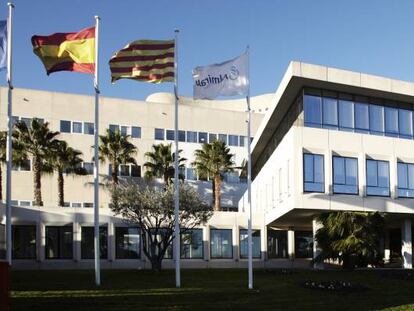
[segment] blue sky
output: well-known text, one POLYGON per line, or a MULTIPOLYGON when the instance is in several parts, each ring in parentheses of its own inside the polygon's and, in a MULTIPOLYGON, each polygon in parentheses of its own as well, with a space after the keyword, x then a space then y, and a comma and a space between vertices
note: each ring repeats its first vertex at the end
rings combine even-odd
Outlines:
MULTIPOLYGON (((67 1, 45 0, 15 0, 14 21, 14 85, 18 87, 87 94, 93 94, 92 76, 79 73, 59 72, 47 76, 39 59, 33 54, 30 39, 33 34, 46 35, 56 32, 73 32, 94 24, 94 15, 101 15, 100 50, 101 92, 103 96, 142 99, 155 92, 172 92, 171 82, 157 85, 125 80, 118 81, 115 85, 111 85, 108 61, 112 54, 131 41, 138 39, 173 39, 175 27, 180 29, 179 44, 179 94, 192 96, 192 81, 191 70, 197 66, 220 62, 241 54, 249 43, 251 54, 251 95, 274 92, 290 60, 297 60, 385 76, 414 82, 414 1, 361 0, 301 0, 207 0, 160 0, 156 1, 138 0, 75 0, 67 1)), ((6 17, 7 7, 3 0, 0 9, 0 16, 6 17)), ((0 77, 0 83, 4 85, 5 77, 0 77)))

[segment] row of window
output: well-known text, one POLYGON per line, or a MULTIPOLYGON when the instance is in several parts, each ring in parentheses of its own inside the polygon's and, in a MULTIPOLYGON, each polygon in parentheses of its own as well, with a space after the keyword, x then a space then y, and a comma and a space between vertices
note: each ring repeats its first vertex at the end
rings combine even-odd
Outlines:
MULTIPOLYGON (((219 134, 203 132, 190 131, 178 130, 178 139, 180 142, 201 143, 211 143, 218 140, 224 142, 230 146, 238 146, 242 147, 246 146, 246 136, 234 135, 223 134, 219 134)), ((155 128, 154 134, 155 140, 168 140, 172 141, 175 140, 175 131, 167 129, 155 128)), ((251 136, 251 141, 253 138, 251 136)))
MULTIPOLYGON (((359 190, 358 183, 358 162, 357 158, 347 157, 333 156, 333 193, 344 194, 358 194, 359 190)), ((390 196, 390 191, 389 162, 380 160, 366 159, 366 194, 374 196, 390 196)), ((324 173, 324 155, 304 153, 304 192, 325 192, 324 173)), ((398 193, 398 197, 414 198, 414 164, 398 162, 397 166, 398 186, 397 184, 398 193)))
POLYGON ((375 100, 349 95, 336 93, 328 91, 315 90, 305 90, 304 99, 304 116, 305 126, 333 129, 378 135, 382 135, 409 139, 413 139, 414 135, 413 116, 413 110, 409 108, 396 107, 400 105, 389 106, 379 100, 375 100))
MULTIPOLYGON (((91 202, 64 202, 64 207, 81 208, 93 208, 94 204, 91 202)), ((28 200, 11 200, 11 205, 14 206, 27 207, 34 206, 34 201, 28 200)))
MULTIPOLYGON (((50 259, 73 259, 73 226, 46 226, 45 258, 50 259)), ((115 258, 120 259, 136 259, 141 258, 141 237, 139 227, 115 227, 115 258)), ((12 227, 13 243, 13 259, 36 259, 36 226, 28 225, 18 225, 12 227)), ((232 229, 210 229, 210 254, 212 259, 233 259, 232 229)), ((204 259, 204 253, 202 229, 193 229, 181 234, 181 258, 190 259, 204 259)), ((287 258, 287 231, 273 230, 268 228, 268 258, 287 258)), ((306 231, 295 231, 295 257, 300 258, 309 258, 313 256, 313 243, 312 232, 306 231)), ((81 259, 94 259, 94 227, 81 226, 81 259)), ((108 259, 108 230, 103 225, 100 229, 100 259, 108 259)), ((248 237, 246 229, 240 229, 239 233, 240 245, 240 258, 248 258, 248 237)), ((253 230, 252 239, 253 244, 252 251, 254 258, 261 258, 260 243, 260 230, 253 230)), ((164 258, 172 259, 172 245, 167 250, 164 258)), ((164 232, 161 230, 158 239, 164 232)))

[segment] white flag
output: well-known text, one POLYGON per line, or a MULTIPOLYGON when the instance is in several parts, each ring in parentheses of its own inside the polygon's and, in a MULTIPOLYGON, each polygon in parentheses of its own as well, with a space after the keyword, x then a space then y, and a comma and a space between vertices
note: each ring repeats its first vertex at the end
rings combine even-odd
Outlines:
POLYGON ((248 79, 248 57, 246 52, 238 57, 222 63, 193 68, 193 95, 195 99, 213 99, 219 96, 223 96, 246 95, 248 91, 249 80, 248 79))

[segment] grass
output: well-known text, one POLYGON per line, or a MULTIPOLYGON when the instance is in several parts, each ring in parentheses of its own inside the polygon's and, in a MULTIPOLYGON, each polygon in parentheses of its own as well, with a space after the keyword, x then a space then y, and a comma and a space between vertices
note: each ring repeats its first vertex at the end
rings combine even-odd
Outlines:
POLYGON ((94 271, 12 271, 12 310, 56 310, 60 311, 73 310, 91 311, 122 310, 414 310, 414 280, 404 280, 400 278, 386 277, 379 271, 296 271, 286 274, 275 271, 255 270, 255 290, 247 290, 247 270, 206 270, 182 270, 182 288, 178 289, 174 287, 174 271, 170 270, 155 274, 150 271, 126 270, 107 270, 102 272, 102 286, 98 288, 94 286, 94 271), (335 293, 304 288, 301 284, 306 280, 325 281, 337 280, 354 282, 370 287, 365 291, 335 293))

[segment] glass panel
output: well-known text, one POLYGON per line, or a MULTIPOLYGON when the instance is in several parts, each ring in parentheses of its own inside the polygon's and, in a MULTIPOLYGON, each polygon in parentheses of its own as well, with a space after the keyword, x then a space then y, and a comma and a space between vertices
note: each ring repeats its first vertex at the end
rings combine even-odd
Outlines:
POLYGON ((267 232, 267 236, 268 242, 267 240, 268 248, 268 257, 271 258, 287 258, 288 256, 287 245, 287 231, 278 230, 274 230, 270 228, 268 228, 267 232))
POLYGON ((384 107, 376 105, 370 105, 369 111, 370 121, 370 131, 374 134, 382 134, 384 131, 384 107))
POLYGON ((181 258, 192 259, 203 259, 203 244, 202 229, 193 229, 181 234, 181 258))
POLYGON ((61 120, 60 123, 60 132, 63 133, 70 133, 71 131, 71 121, 63 120, 61 120))
POLYGON ((334 177, 334 184, 344 184, 346 183, 345 172, 345 163, 344 158, 337 157, 333 157, 334 177))
POLYGON ((128 165, 120 165, 120 176, 130 176, 130 166, 128 165))
POLYGON ((367 167, 367 186, 372 186, 376 187, 378 185, 377 183, 378 175, 377 166, 377 162, 373 160, 368 160, 366 161, 367 167))
POLYGON ((121 129, 120 131, 122 136, 127 136, 128 134, 128 127, 126 126, 122 126, 120 127, 121 129))
MULTIPOLYGON (((248 230, 244 229, 240 229, 240 238, 239 236, 240 244, 240 258, 248 258, 248 230)), ((253 258, 259 258, 261 257, 260 240, 260 230, 252 230, 252 254, 253 258)))
POLYGON ((209 133, 209 143, 211 143, 217 140, 217 134, 215 134, 209 133))
POLYGON ((314 155, 314 182, 324 183, 324 169, 323 164, 324 166, 323 160, 323 156, 321 155, 314 155))
POLYGON ((109 129, 112 133, 116 133, 114 132, 119 131, 119 127, 118 125, 111 124, 109 125, 109 129))
POLYGON ((398 188, 402 188, 404 189, 408 188, 408 181, 407 168, 407 164, 402 163, 398 163, 397 166, 398 184, 398 188))
POLYGON ((73 257, 73 228, 68 226, 69 227, 60 227, 60 257, 64 259, 72 259, 73 257))
POLYGON ((164 129, 155 128, 154 135, 156 140, 164 140, 164 129))
MULTIPOLYGON (((90 227, 82 226, 81 229, 81 259, 95 259, 94 252, 94 227, 90 227)), ((102 227, 102 225, 99 229, 99 236, 100 244, 99 242, 100 250, 100 259, 107 259, 107 227, 102 227)))
POLYGON ((131 128, 131 137, 134 138, 141 138, 141 127, 133 126, 131 128))
POLYGON ((325 98, 327 97, 323 98, 323 124, 328 126, 329 127, 337 127, 338 123, 338 121, 337 100, 332 98, 325 98))
POLYGON ((300 258, 312 258, 313 256, 313 235, 311 231, 295 231, 295 257, 300 258))
POLYGON ((364 132, 369 130, 369 108, 368 104, 356 103, 355 104, 355 128, 359 130, 364 132))
POLYGON ((115 227, 116 243, 116 259, 136 259, 140 258, 140 235, 139 228, 135 227, 115 227))
POLYGON ((166 130, 166 139, 168 140, 172 140, 172 142, 175 138, 175 134, 174 130, 166 130))
POLYGON ((197 142, 197 132, 193 131, 187 131, 187 142, 197 143, 195 142, 197 142))
POLYGON ((210 241, 211 257, 212 259, 217 258, 227 258, 229 259, 233 257, 232 252, 233 248, 232 243, 232 229, 210 229, 210 241))
POLYGON ((386 107, 385 110, 385 130, 387 134, 391 134, 391 136, 397 136, 398 134, 398 110, 395 108, 386 107))
POLYGON ((20 164, 20 171, 30 171, 31 169, 31 160, 27 159, 28 160, 23 160, 20 164))
POLYGON ((413 164, 409 164, 407 167, 407 172, 408 184, 408 188, 410 189, 414 189, 414 166, 413 164))
POLYGON ((46 227, 46 244, 45 248, 46 254, 46 258, 51 259, 71 259, 73 256, 73 241, 72 226, 65 226, 63 227, 46 227))
POLYGON ((322 122, 322 106, 321 97, 318 96, 306 95, 304 97, 304 112, 305 124, 316 126, 320 126, 322 122))
POLYGON ((13 259, 36 259, 36 226, 20 226, 12 225, 12 255, 13 259))
POLYGON ((20 120, 20 122, 21 122, 25 123, 28 128, 32 127, 31 126, 32 119, 30 118, 26 118, 22 117, 20 120))
POLYGON ((378 186, 383 187, 388 187, 389 185, 389 167, 388 162, 380 161, 378 161, 378 186))
POLYGON ((131 165, 131 176, 134 177, 141 177, 141 167, 138 165, 131 165))
POLYGON ((358 163, 357 159, 350 158, 346 158, 345 162, 346 164, 346 184, 349 185, 357 185, 358 183, 358 163))
POLYGON ((314 170, 313 159, 313 155, 309 154, 304 154, 304 160, 305 182, 313 182, 314 180, 314 170))
POLYGON ((227 135, 225 134, 219 134, 218 136, 218 140, 227 144, 227 135))
POLYGON ((238 142, 239 138, 238 140, 239 137, 236 135, 229 135, 229 146, 238 146, 238 142))
POLYGON ((208 134, 205 132, 199 132, 198 135, 198 142, 201 143, 206 143, 208 142, 207 139, 208 134))
POLYGON ((399 109, 399 130, 400 136, 402 136, 408 138, 412 138, 413 136, 413 115, 412 111, 401 109, 399 109))
POLYGON ((186 140, 186 135, 185 131, 179 130, 178 133, 178 140, 181 142, 185 142, 186 140))
POLYGON ((186 168, 186 179, 189 180, 197 180, 197 178, 196 174, 195 169, 191 168, 186 168))
POLYGON ((84 122, 84 134, 86 134, 93 135, 94 133, 94 123, 86 122, 84 122))
POLYGON ((82 133, 82 122, 72 122, 72 132, 75 133, 82 133))
POLYGON ((346 128, 350 129, 354 128, 354 106, 353 102, 344 100, 340 100, 338 101, 339 115, 339 126, 342 128, 346 128))
POLYGON ((94 163, 90 162, 83 162, 83 168, 85 169, 87 174, 89 175, 93 175, 94 173, 94 163))
POLYGON ((239 136, 239 145, 240 147, 244 147, 246 142, 246 136, 239 136))

